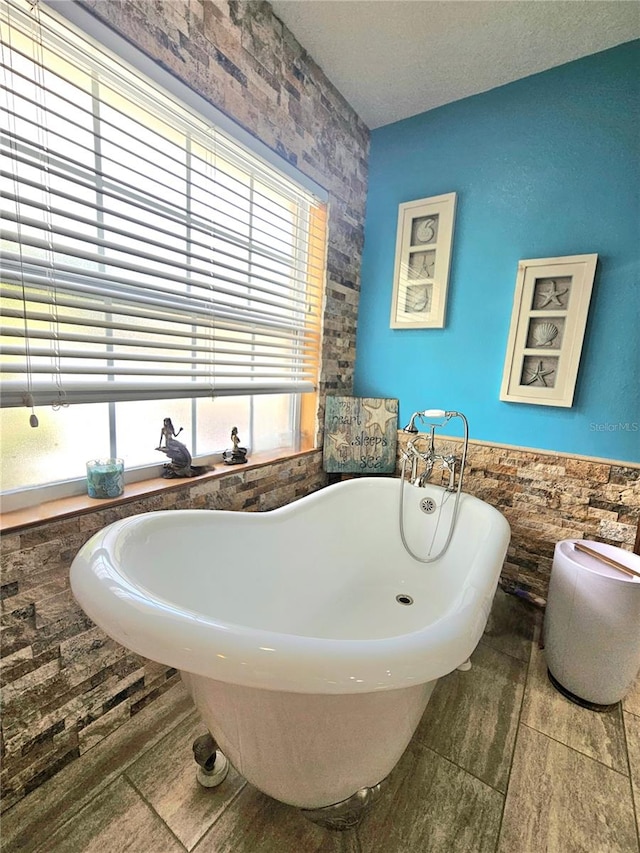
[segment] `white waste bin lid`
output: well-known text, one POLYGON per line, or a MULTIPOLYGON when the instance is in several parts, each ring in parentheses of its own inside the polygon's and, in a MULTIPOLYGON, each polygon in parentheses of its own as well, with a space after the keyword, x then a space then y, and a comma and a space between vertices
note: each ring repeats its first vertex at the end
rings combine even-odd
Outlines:
POLYGON ((640 556, 634 554, 623 549, 604 543, 586 540, 564 540, 558 543, 558 549, 564 558, 595 574, 613 579, 630 583, 640 583, 640 577, 630 575, 603 562, 597 558, 578 550, 574 546, 576 541, 582 544, 610 559, 614 560, 635 571, 640 573, 640 556))

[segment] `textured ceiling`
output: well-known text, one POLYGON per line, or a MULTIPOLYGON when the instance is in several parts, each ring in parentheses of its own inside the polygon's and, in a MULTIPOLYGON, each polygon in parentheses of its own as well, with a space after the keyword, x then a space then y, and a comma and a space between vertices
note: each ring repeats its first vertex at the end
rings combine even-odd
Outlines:
POLYGON ((271 6, 370 128, 375 128, 640 37, 640 0, 272 0, 271 6))

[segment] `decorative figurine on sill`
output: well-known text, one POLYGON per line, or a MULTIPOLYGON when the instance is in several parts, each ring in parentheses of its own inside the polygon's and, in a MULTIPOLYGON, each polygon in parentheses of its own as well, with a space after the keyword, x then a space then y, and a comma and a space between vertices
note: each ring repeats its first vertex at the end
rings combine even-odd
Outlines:
POLYGON ((229 449, 223 452, 222 456, 225 464, 230 465, 241 464, 247 462, 247 449, 240 446, 240 440, 238 436, 238 432, 237 427, 234 426, 231 432, 231 439, 233 443, 233 449, 229 449))
POLYGON ((191 454, 183 443, 177 441, 176 437, 183 431, 182 427, 176 432, 170 418, 164 418, 159 445, 156 450, 165 453, 171 461, 165 464, 162 476, 166 478, 177 478, 192 477, 204 473, 206 467, 193 467, 191 454))

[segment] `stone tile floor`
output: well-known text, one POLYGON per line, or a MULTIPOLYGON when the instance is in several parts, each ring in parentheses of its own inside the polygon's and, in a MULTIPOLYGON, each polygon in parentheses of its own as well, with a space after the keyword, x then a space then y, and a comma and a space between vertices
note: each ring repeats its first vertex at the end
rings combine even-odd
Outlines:
POLYGON ((640 798, 640 682, 620 707, 600 715, 567 702, 548 682, 543 652, 538 648, 540 612, 498 589, 488 629, 473 655, 471 671, 451 673, 439 682, 411 744, 391 776, 389 786, 356 830, 336 834, 312 825, 296 811, 261 794, 232 770, 220 788, 205 790, 196 783, 190 742, 204 730, 183 687, 177 686, 7 812, 2 821, 1 851, 48 853, 278 853, 504 853, 638 853, 640 798))

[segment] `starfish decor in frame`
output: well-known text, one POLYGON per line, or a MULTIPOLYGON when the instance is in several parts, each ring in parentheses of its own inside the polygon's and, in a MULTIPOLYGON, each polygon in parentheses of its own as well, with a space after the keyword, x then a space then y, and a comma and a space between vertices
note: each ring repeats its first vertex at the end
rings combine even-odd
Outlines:
POLYGON ((393 398, 362 398, 350 396, 328 396, 326 400, 324 432, 323 465, 325 471, 331 473, 389 474, 395 471, 398 421, 398 400, 393 398))
POLYGON ((597 260, 597 254, 524 260, 519 262, 512 315, 500 397, 503 401, 566 407, 572 407, 597 260))

